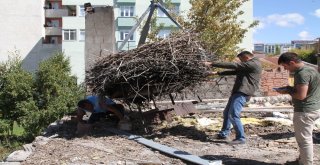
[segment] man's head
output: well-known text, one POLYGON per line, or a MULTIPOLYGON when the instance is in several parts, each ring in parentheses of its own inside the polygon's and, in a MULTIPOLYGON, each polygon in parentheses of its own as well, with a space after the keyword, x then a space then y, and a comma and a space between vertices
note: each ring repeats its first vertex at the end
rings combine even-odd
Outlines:
POLYGON ((303 65, 302 61, 298 56, 296 53, 292 52, 288 52, 281 54, 278 60, 278 64, 284 67, 284 69, 289 70, 287 71, 293 72, 297 69, 301 67, 303 65))
POLYGON ((78 107, 79 108, 83 110, 84 110, 88 111, 93 112, 94 108, 94 105, 87 99, 82 99, 84 100, 80 100, 77 105, 78 107))
POLYGON ((245 62, 253 58, 254 56, 251 52, 247 51, 243 51, 236 56, 239 58, 241 62, 245 62))

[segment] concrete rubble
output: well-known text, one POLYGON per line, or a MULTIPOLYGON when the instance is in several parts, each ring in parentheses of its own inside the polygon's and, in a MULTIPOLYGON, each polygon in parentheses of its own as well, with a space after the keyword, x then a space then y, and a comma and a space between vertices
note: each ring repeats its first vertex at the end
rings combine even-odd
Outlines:
MULTIPOLYGON (((256 107, 270 106, 275 107, 274 112, 269 113, 262 119, 246 118, 242 119, 244 124, 276 125, 280 124, 289 126, 292 125, 292 113, 284 113, 278 112, 276 107, 281 106, 290 105, 290 97, 284 96, 278 97, 259 97, 251 99, 247 106, 256 107)), ((55 133, 63 123, 66 118, 64 118, 49 125, 45 131, 43 136, 39 136, 35 138, 34 142, 27 144, 23 145, 23 150, 19 150, 15 151, 8 156, 4 162, 0 162, 0 165, 14 165, 19 164, 25 160, 35 151, 37 147, 47 144, 51 139, 57 136, 55 133)), ((200 115, 192 117, 185 118, 178 116, 174 117, 174 122, 179 122, 186 126, 195 126, 196 129, 218 130, 221 126, 222 119, 217 118, 203 117, 200 115)), ((202 104, 196 105, 197 109, 223 108, 227 102, 218 101, 202 104)), ((320 120, 317 120, 315 129, 320 129, 320 120)), ((161 123, 165 128, 167 123, 165 121, 161 123)), ((274 141, 274 143, 282 143, 279 139, 278 141, 274 141)), ((288 143, 287 139, 283 143, 288 143)), ((290 141, 294 142, 294 139, 288 141, 290 141)))

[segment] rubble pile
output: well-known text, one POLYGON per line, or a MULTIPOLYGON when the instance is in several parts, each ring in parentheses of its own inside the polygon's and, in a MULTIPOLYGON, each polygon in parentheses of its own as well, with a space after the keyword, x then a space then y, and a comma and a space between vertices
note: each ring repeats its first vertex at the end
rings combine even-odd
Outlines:
POLYGON ((86 82, 94 93, 105 95, 111 98, 120 98, 126 101, 133 102, 138 102, 161 96, 180 91, 188 87, 191 87, 207 79, 207 69, 202 62, 205 55, 197 39, 197 35, 193 33, 183 33, 173 35, 159 42, 149 43, 135 49, 111 55, 100 60, 86 73, 86 82))

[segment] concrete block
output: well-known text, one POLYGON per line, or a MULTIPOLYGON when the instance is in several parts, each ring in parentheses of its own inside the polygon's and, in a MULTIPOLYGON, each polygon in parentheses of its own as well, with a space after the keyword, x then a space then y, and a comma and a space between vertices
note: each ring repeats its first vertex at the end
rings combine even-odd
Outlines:
POLYGON ((18 162, 0 162, 0 165, 20 165, 22 163, 18 162))
POLYGON ((22 150, 18 150, 16 151, 15 151, 9 155, 6 159, 7 162, 21 162, 27 159, 28 157, 32 152, 30 152, 22 150))

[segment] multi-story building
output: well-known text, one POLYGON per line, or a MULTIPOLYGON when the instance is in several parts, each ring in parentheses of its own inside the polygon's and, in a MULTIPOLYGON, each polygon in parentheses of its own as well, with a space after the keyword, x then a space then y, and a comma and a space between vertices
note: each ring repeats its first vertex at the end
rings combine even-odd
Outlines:
POLYGON ((56 15, 59 9, 58 13, 63 12, 59 10, 61 6, 58 1, 52 3, 50 8, 46 5, 45 0, 35 1, 12 0, 10 1, 0 1, 0 5, 4 8, 0 12, 0 17, 2 21, 0 23, 0 60, 3 61, 7 60, 8 55, 17 54, 23 59, 23 66, 26 70, 33 71, 37 68, 38 62, 51 56, 55 51, 61 51, 61 25, 56 18, 62 16, 56 15), (48 16, 48 19, 44 18, 48 16))
POLYGON ((291 44, 283 43, 274 44, 270 44, 256 43, 258 44, 254 44, 254 51, 256 52, 268 54, 279 54, 289 51, 293 48, 291 44))
POLYGON ((254 45, 254 51, 260 53, 264 53, 264 44, 262 43, 257 43, 255 44, 254 45))
POLYGON ((314 46, 318 41, 319 40, 292 40, 291 43, 293 47, 293 48, 298 49, 315 49, 314 46))
MULTIPOLYGON (((137 20, 146 10, 150 4, 150 0, 92 0, 88 1, 80 0, 46 0, 34 1, 12 0, 10 1, 1 1, 0 5, 4 8, 1 12, 0 17, 3 20, 0 24, 0 60, 6 60, 5 55, 8 51, 16 49, 20 50, 20 54, 25 62, 24 66, 30 70, 34 70, 37 66, 38 62, 50 56, 56 51, 63 51, 70 59, 72 73, 78 77, 78 82, 84 81, 85 67, 85 41, 85 19, 84 4, 90 2, 93 7, 114 6, 115 28, 116 48, 118 48, 128 34, 131 28, 135 25, 137 20), (13 6, 16 10, 11 10, 13 6)), ((163 24, 164 28, 158 34, 159 37, 166 37, 175 25, 160 11, 155 13, 158 18, 157 22, 163 24)), ((245 26, 253 21, 253 2, 250 0, 240 8, 246 13, 239 18, 246 21, 245 26)), ((174 12, 186 14, 191 7, 189 1, 181 0, 171 0, 174 6, 174 12)), ((140 36, 140 33, 136 31, 125 45, 122 50, 127 50, 137 47, 140 36)), ((239 47, 248 50, 253 50, 252 35, 252 30, 249 30, 239 47)))
POLYGON ((293 49, 307 49, 318 50, 319 48, 318 44, 319 44, 318 38, 314 40, 292 40, 291 43, 286 43, 270 44, 258 43, 254 44, 254 51, 256 52, 268 54, 280 54, 289 51, 293 49))

